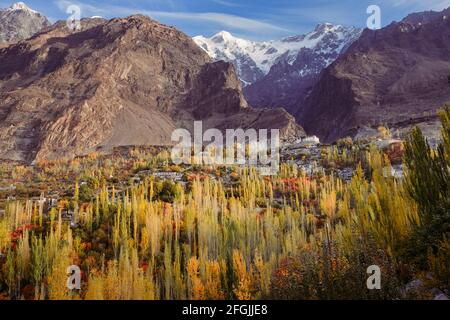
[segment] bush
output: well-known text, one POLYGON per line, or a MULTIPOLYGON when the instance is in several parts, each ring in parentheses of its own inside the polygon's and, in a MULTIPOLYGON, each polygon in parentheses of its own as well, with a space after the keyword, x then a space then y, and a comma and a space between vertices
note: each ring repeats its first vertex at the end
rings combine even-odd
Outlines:
POLYGON ((343 253, 333 246, 329 247, 324 244, 319 252, 305 251, 297 256, 287 258, 281 262, 279 267, 273 275, 271 283, 271 299, 280 300, 332 300, 336 299, 345 300, 378 299, 396 299, 401 297, 400 282, 396 274, 393 262, 380 250, 376 249, 374 244, 368 248, 360 244, 348 254, 343 253), (366 283, 369 276, 366 272, 370 265, 378 265, 381 269, 381 290, 369 290, 366 283))
POLYGON ((339 139, 337 142, 337 146, 342 148, 344 147, 349 149, 350 148, 353 146, 353 139, 351 137, 347 137, 345 138, 339 139))
POLYGON ((87 184, 83 184, 79 189, 79 200, 82 202, 90 202, 94 197, 94 192, 92 188, 87 184))
POLYGON ((391 133, 389 129, 383 126, 379 126, 377 131, 378 131, 379 136, 383 139, 388 139, 392 137, 391 133))
POLYGON ((179 188, 173 181, 167 180, 162 184, 162 188, 159 193, 159 197, 162 201, 170 203, 174 202, 179 197, 181 193, 179 188))
POLYGON ((428 260, 429 268, 433 275, 433 279, 429 280, 431 282, 430 285, 431 287, 438 288, 443 291, 448 295, 450 292, 450 239, 446 239, 440 243, 437 254, 430 253, 428 260))

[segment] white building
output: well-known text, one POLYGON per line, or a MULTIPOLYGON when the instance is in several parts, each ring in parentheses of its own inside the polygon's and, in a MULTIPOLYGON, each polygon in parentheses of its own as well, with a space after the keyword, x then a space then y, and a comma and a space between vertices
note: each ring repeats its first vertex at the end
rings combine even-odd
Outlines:
POLYGON ((306 148, 316 146, 320 144, 320 139, 316 136, 309 136, 299 139, 289 146, 288 147, 289 149, 306 148))
POLYGON ((315 145, 320 144, 320 140, 317 136, 313 135, 315 136, 308 136, 301 139, 301 142, 304 143, 317 144, 315 145))

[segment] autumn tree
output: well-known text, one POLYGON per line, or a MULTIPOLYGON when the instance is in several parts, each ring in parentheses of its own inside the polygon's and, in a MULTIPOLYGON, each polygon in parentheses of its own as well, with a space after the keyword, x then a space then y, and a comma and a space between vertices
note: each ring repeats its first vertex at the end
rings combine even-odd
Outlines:
POLYGON ((188 262, 187 267, 187 271, 189 279, 190 299, 195 300, 204 300, 205 298, 205 289, 203 284, 199 276, 199 273, 200 263, 198 259, 194 257, 192 257, 188 262))

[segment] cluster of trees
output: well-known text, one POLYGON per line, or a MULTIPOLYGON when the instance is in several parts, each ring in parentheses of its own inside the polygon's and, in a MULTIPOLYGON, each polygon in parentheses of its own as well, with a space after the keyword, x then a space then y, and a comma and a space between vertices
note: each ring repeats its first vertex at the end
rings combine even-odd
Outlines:
MULTIPOLYGON (((402 288, 412 279, 423 279, 424 284, 449 291, 450 267, 449 208, 450 110, 448 106, 441 114, 443 126, 443 142, 436 151, 431 149, 417 128, 405 144, 406 179, 403 183, 389 175, 390 163, 388 157, 375 149, 367 150, 350 184, 330 175, 311 177, 289 165, 283 165, 278 176, 269 178, 259 176, 254 168, 241 168, 237 176, 238 184, 226 187, 219 180, 195 179, 187 190, 177 184, 146 179, 142 184, 133 186, 120 195, 109 189, 106 180, 98 181, 100 194, 91 194, 78 187, 72 200, 77 228, 63 221, 62 210, 52 209, 47 216, 40 203, 9 202, 4 216, 0 217, 0 292, 9 298, 52 299, 243 299, 274 298, 278 299, 401 298, 407 295, 402 288), (81 290, 70 291, 67 286, 67 268, 71 265, 80 265, 83 275, 81 290), (383 271, 382 290, 367 290, 367 266, 376 265, 383 271)), ((426 293, 418 292, 416 297, 426 297, 426 293)))

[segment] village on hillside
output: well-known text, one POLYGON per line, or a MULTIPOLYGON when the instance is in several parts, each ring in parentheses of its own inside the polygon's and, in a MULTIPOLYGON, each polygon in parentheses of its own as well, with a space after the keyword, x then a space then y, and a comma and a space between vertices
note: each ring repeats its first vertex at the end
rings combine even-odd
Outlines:
MULTIPOLYGON (((0 164, 2 178, 0 188, 0 216, 4 213, 6 204, 13 201, 26 201, 32 208, 36 205, 47 215, 53 207, 61 212, 63 220, 71 223, 72 226, 76 226, 76 215, 73 209, 66 205, 74 195, 76 187, 82 192, 84 201, 88 202, 100 195, 99 181, 94 182, 88 174, 79 176, 81 172, 87 173, 92 170, 98 170, 103 166, 103 179, 108 182, 108 197, 122 197, 128 188, 141 184, 147 179, 164 182, 168 181, 180 185, 187 191, 188 184, 197 178, 219 180, 226 188, 238 184, 238 169, 252 166, 247 164, 236 166, 200 166, 172 165, 169 155, 169 148, 153 148, 123 147, 115 150, 112 155, 101 155, 93 154, 64 162, 35 163, 30 166, 16 164, 10 161, 0 164), (47 165, 55 169, 46 168, 47 165), (108 176, 105 172, 112 172, 108 176), (56 170, 59 165, 63 167, 56 170), (114 164, 114 168, 108 166, 114 164)), ((384 173, 400 180, 403 176, 402 162, 403 150, 403 143, 400 139, 379 138, 354 144, 351 138, 342 139, 333 145, 323 145, 317 136, 309 136, 281 145, 281 161, 308 176, 314 177, 332 174, 347 182, 351 180, 361 157, 361 153, 372 148, 384 151, 391 161, 389 170, 384 173)))

